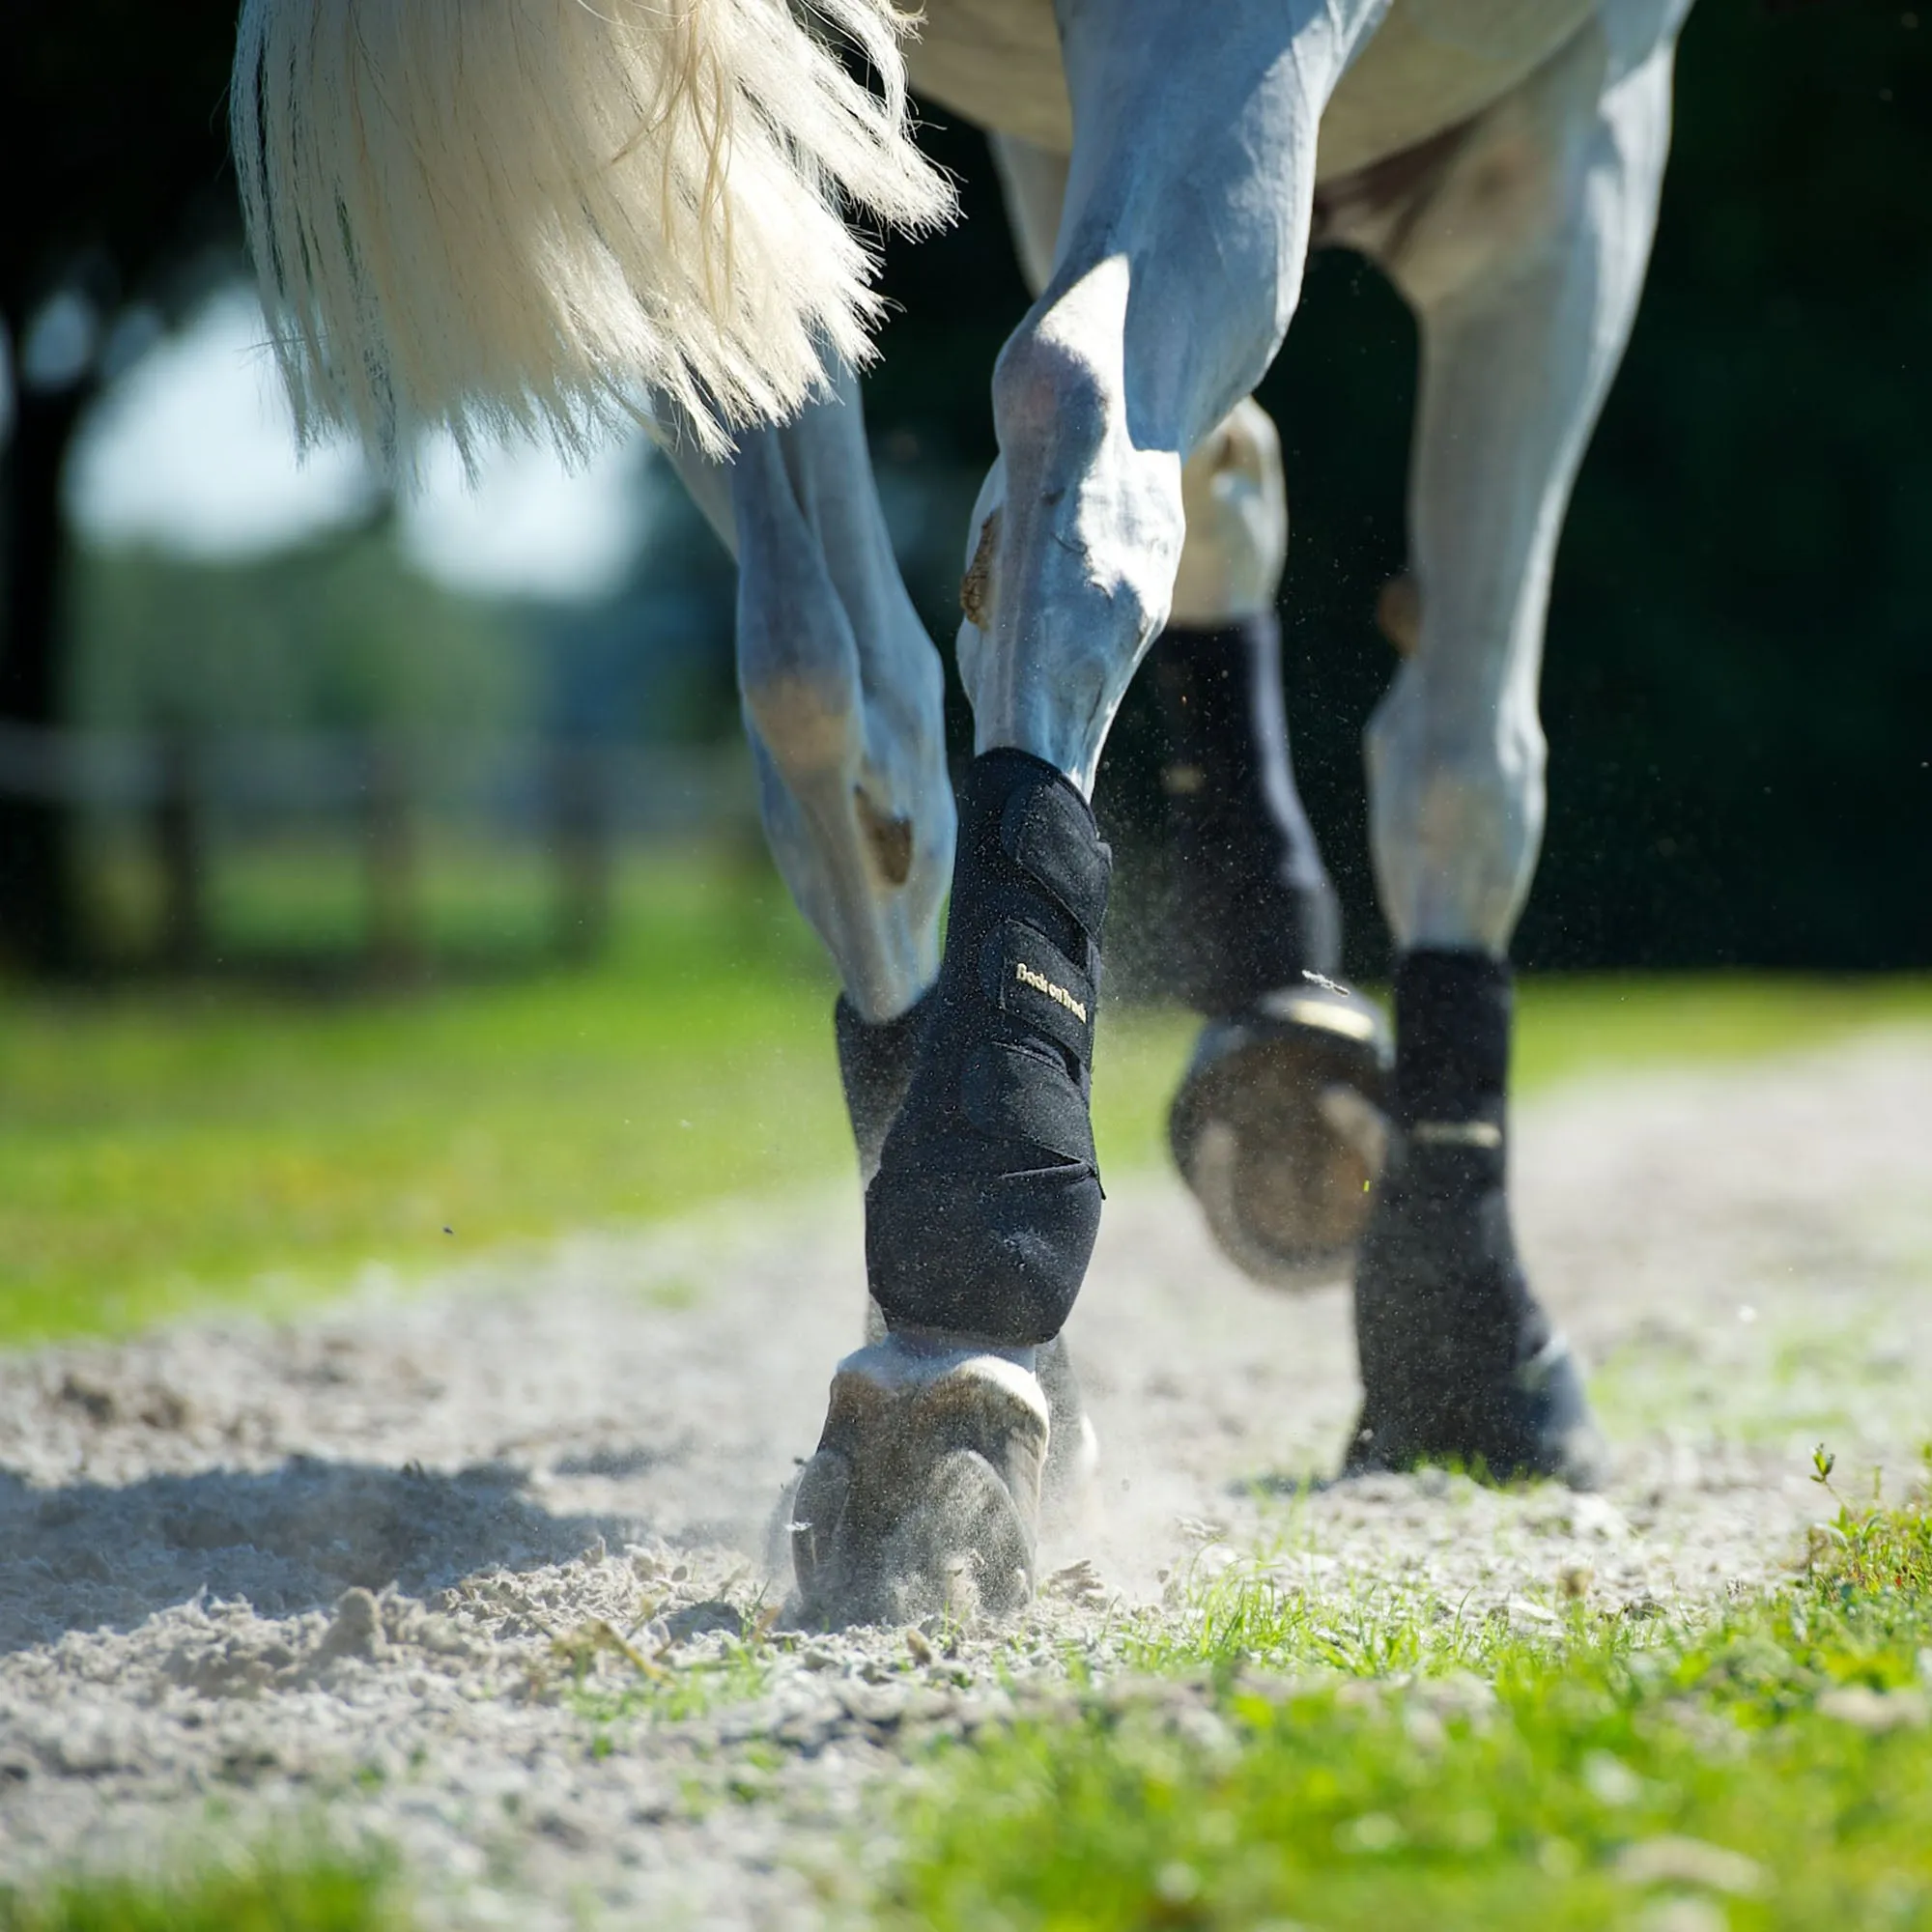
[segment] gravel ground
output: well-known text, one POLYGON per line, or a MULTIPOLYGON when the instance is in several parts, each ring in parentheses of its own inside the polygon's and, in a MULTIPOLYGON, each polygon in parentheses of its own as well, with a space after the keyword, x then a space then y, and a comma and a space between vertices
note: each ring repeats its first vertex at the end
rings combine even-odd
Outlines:
POLYGON ((1925 1435, 1932 1328, 1932 1036, 1917 1031, 1749 1069, 1651 1075, 1573 1088, 1523 1112, 1517 1142, 1519 1222, 1534 1269, 1586 1360, 1621 1460, 1605 1495, 1493 1494, 1437 1475, 1307 1488, 1335 1463, 1355 1404, 1345 1292, 1284 1298, 1251 1287, 1212 1253, 1184 1194, 1157 1176, 1120 1181, 1072 1338, 1104 1448, 1098 1507, 1046 1548, 1051 1579, 1035 1612, 1003 1633, 873 1633, 756 1647, 757 1666, 730 1665, 734 1631, 776 1605, 762 1543, 782 1478, 814 1439, 828 1369, 860 1327, 856 1206, 810 1201, 486 1262, 406 1295, 383 1280, 310 1321, 185 1324, 132 1342, 0 1358, 0 1873, 148 1862, 163 1852, 315 1830, 399 1846, 430 1925, 815 1924, 864 1885, 856 1824, 871 1779, 935 1730, 969 1730, 1082 1652, 1106 1668, 1130 1610, 1172 1601, 1180 1578, 1258 1548, 1283 1577, 1342 1606, 1371 1587, 1436 1592, 1479 1613, 1543 1621, 1565 1574, 1605 1605, 1708 1600, 1776 1575, 1828 1501, 1806 1479, 1810 1444, 1830 1441, 1846 1484, 1909 1481, 1925 1435), (648 1690, 608 1643, 605 1627, 658 1662, 648 1690))

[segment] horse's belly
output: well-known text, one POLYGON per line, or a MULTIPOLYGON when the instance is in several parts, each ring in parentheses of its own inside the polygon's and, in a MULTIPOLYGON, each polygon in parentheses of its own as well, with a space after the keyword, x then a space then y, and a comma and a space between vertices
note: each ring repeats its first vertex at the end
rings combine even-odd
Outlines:
POLYGON ((917 92, 984 128, 1022 138, 1063 155, 1071 150, 1071 117, 1051 0, 926 0, 916 35, 905 47, 910 79, 917 92))
MULTIPOLYGON (((1317 178, 1333 179, 1405 150, 1466 119, 1504 95, 1558 48, 1595 13, 1598 0, 1395 0, 1383 24, 1339 86, 1322 120, 1317 178)), ((1051 0, 926 0, 923 26, 907 52, 914 86, 929 99, 977 124, 1062 153, 1071 149, 1071 121, 1051 0)))

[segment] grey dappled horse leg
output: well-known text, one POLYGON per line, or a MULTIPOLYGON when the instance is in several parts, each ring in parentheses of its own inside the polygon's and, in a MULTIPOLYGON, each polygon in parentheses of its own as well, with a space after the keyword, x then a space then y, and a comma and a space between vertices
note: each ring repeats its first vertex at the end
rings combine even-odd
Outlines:
POLYGON ((1380 254, 1420 315, 1423 371, 1411 486, 1412 572, 1420 594, 1420 639, 1373 720, 1368 740, 1375 852, 1382 900, 1398 944, 1395 1136, 1356 1270, 1356 1322, 1366 1401, 1350 1462, 1361 1467, 1451 1458, 1505 1474, 1554 1474, 1588 1482, 1601 1456, 1575 1364, 1530 1292, 1516 1253, 1505 1195, 1511 996, 1505 952, 1531 876, 1543 821, 1544 747, 1535 696, 1552 559, 1572 481, 1628 333, 1641 285, 1669 133, 1669 21, 1633 47, 1629 29, 1642 7, 1610 8, 1524 87, 1474 123, 1380 254))
POLYGON ((776 860, 801 910, 829 948, 853 1009, 873 1023, 900 1015, 929 988, 937 967, 939 912, 952 864, 953 810, 943 741, 943 667, 904 589, 876 494, 856 382, 841 371, 835 397, 809 407, 790 424, 742 432, 732 460, 711 462, 685 437, 662 444, 687 490, 740 564, 736 656, 743 713, 759 770, 763 817, 776 860))
POLYGON ((1505 952, 1530 883, 1543 829, 1545 745, 1536 703, 1553 557, 1574 475, 1629 332, 1645 270, 1668 132, 1669 47, 1605 89, 1611 49, 1594 24, 1534 80, 1479 121, 1383 262, 1419 315, 1423 373, 1410 486, 1411 574, 1420 599, 1420 639, 1375 715, 1368 735, 1373 844, 1380 895, 1399 946, 1505 952))
POLYGON ((943 669, 900 581, 873 482, 856 384, 847 374, 836 400, 810 406, 789 426, 745 433, 729 471, 739 559, 738 672, 744 713, 759 768, 764 821, 779 864, 802 910, 832 951, 849 1002, 868 1020, 888 1020, 905 1011, 930 986, 937 965, 938 915, 951 867, 954 816, 943 748, 943 669))
POLYGON ((1185 460, 1252 387, 1279 344, 1298 292, 1308 235, 1317 128, 1329 92, 1382 6, 1241 0, 1218 11, 1212 36, 1176 0, 1066 0, 1059 11, 1076 136, 1053 276, 1002 355, 993 385, 1001 456, 977 510, 959 653, 980 751, 1014 747, 1043 760, 1088 793, 1102 743, 1135 666, 1169 615, 1185 526, 1180 476, 1185 460))
POLYGON ((836 1018, 839 1056, 863 1173, 868 1178, 911 1070, 921 1002, 937 973, 940 907, 952 866, 954 812, 943 744, 943 668, 903 588, 876 496, 855 383, 843 376, 837 399, 809 407, 792 425, 747 433, 724 470, 741 570, 737 630, 739 684, 770 845, 794 898, 833 953, 843 988, 836 1018))
MULTIPOLYGON (((964 828, 938 1020, 952 1018, 963 1058, 975 1031, 966 947, 999 953, 1000 1012, 1016 1020, 1024 1008, 1009 984, 1042 992, 1036 1039, 1018 1038, 985 1138, 1005 1139, 1008 1167, 978 1193, 1003 1242, 1038 1241, 1024 1282, 1008 1275, 989 1295, 987 1274, 945 1257, 884 1285, 886 1313, 958 1327, 965 1316, 1017 1342, 1041 1342, 1057 1332, 1080 1285, 1098 1214, 1085 1101, 1105 864, 1084 807, 1107 730, 1136 667, 1168 616, 1185 529, 1184 461, 1247 393, 1279 345, 1299 288, 1312 199, 1316 132, 1327 96, 1379 8, 1242 0, 1220 11, 1212 37, 1170 0, 1070 0, 1059 13, 1076 134, 1052 276, 1002 355, 993 382, 1001 458, 981 497, 965 587, 959 656, 986 783, 983 873, 971 827, 964 828), (1054 799, 1037 864, 992 823, 1050 808, 1013 805, 1009 785, 1054 799), (1038 1180, 1046 1166, 1026 1153, 1057 1155, 1057 1181, 1083 1168, 1078 1208, 1038 1180), (1030 936, 1046 942, 1043 972, 1023 955, 1030 936), (949 1014, 944 996, 956 964, 961 996, 949 1014), (995 846, 1023 879, 1001 874, 995 846), (1055 901, 1032 918, 1028 895, 1055 901)), ((967 1156, 946 1122, 961 1073, 926 1054, 873 1191, 874 1223, 885 1224, 897 1151, 928 1124, 932 1139, 905 1177, 967 1156)))
MULTIPOLYGON (((729 466, 710 467, 681 447, 676 457, 706 514, 721 522, 719 481, 728 484, 729 530, 741 566, 738 641, 740 687, 771 845, 795 898, 834 953, 844 988, 837 1017, 841 1065, 863 1168, 871 1168, 904 1087, 938 961, 938 911, 952 866, 955 812, 944 760, 941 667, 901 587, 873 487, 855 390, 847 378, 838 400, 810 408, 790 426, 746 433, 729 466)), ((786 1520, 802 1611, 810 1620, 877 1619, 1013 1605, 1031 1585, 1032 1518, 1014 1511, 1015 1492, 1038 1502, 1050 1407, 1028 1357, 888 1338, 850 1356, 835 1376, 823 1439, 787 1500, 786 1520)))
MULTIPOLYGON (((1299 1205, 1311 1190, 1302 1177, 1329 1172, 1326 1122, 1306 1104, 1311 1087, 1304 1059, 1277 1037, 1299 1030, 1292 1020, 1272 1025, 1249 1015, 1239 1031, 1210 1016, 1171 1122, 1177 1162, 1202 1198, 1224 1247, 1280 1269, 1280 1259, 1252 1231, 1257 1206, 1299 1205), (1323 1145, 1311 1160, 1306 1143, 1311 1125, 1323 1145)), ((1170 623, 1152 652, 1155 674, 1206 658, 1205 674, 1219 683, 1265 644, 1249 633, 1271 630, 1287 546, 1288 521, 1278 436, 1265 412, 1248 396, 1200 441, 1182 469, 1183 539, 1170 623)), ((1052 277, 1070 157, 994 131, 988 135, 1023 275, 1037 298, 1052 277)), ((1041 1349, 1038 1367, 1053 1423, 1045 1480, 1049 1493, 1066 1515, 1081 1509, 1097 1461, 1097 1444, 1064 1335, 1041 1349)), ((1251 683, 1243 676, 1231 691, 1243 751, 1251 735, 1263 753, 1279 745, 1269 775, 1286 790, 1262 810, 1263 838, 1281 822, 1301 833, 1282 841, 1286 868, 1333 902, 1287 763, 1285 720, 1278 705, 1249 732, 1251 683)), ((1231 931, 1226 918, 1181 916, 1177 943, 1218 942, 1231 931)), ((1236 940, 1271 923, 1231 897, 1223 911, 1236 915, 1236 940)), ((1347 1200, 1358 1223, 1363 1177, 1345 1149, 1347 1200)), ((1164 684, 1161 695, 1170 717, 1188 700, 1164 684)), ((1256 802, 1239 783, 1233 812, 1250 812, 1256 802)), ((1274 1249, 1307 1247, 1304 1229, 1274 1249)), ((1312 957, 1305 962, 1327 971, 1333 960, 1312 957)), ((1178 805, 1177 819, 1187 815, 1192 798, 1178 805)), ((1182 845, 1193 827, 1176 826, 1182 845)))
POLYGON ((810 411, 789 429, 762 436, 791 439, 792 449, 750 448, 743 470, 704 458, 690 436, 661 427, 660 448, 734 558, 740 548, 734 490, 769 493, 751 513, 754 536, 777 527, 777 540, 754 543, 753 575, 741 591, 757 615, 741 632, 749 729, 759 754, 764 801, 776 856, 801 905, 824 909, 814 922, 834 952, 844 986, 834 1012, 838 1054, 864 1184, 868 1182, 911 1071, 923 995, 936 969, 938 939, 933 885, 950 871, 952 805, 940 759, 941 726, 931 681, 938 660, 904 600, 880 520, 856 401, 844 413, 810 411), (791 599, 808 608, 816 598, 821 606, 816 626, 799 625, 797 639, 818 639, 830 682, 852 700, 851 667, 858 666, 855 713, 861 739, 888 749, 887 769, 911 774, 925 802, 907 816, 931 828, 930 849, 921 858, 914 840, 880 852, 878 799, 888 787, 857 771, 827 782, 816 739, 796 731, 797 710, 783 703, 784 666, 767 646, 791 599), (849 473, 834 499, 841 514, 828 521, 815 514, 841 464, 849 473), (903 851, 918 860, 919 879, 894 885, 903 851), (766 739, 750 721, 753 702, 764 713, 766 739), (814 478, 801 497, 797 476, 814 478))
POLYGON ((1100 1206, 1088 1106, 1100 931, 1111 867, 1087 803, 1106 730, 1141 657, 1165 621, 1182 541, 1184 457, 1254 384, 1280 341, 1300 282, 1321 107, 1378 8, 1310 0, 1229 0, 1211 36, 1175 0, 1068 0, 1060 15, 1077 138, 1056 271, 998 364, 993 393, 1002 455, 977 514, 960 652, 980 753, 965 780, 946 951, 915 1077, 867 1196, 867 1273, 892 1333, 840 1367, 820 1449, 800 1481, 794 1551, 806 1604, 879 1615, 932 1597, 1004 1609, 1029 1594, 1049 1422, 1036 1359, 1064 1324, 1089 1262, 1100 1206))
MULTIPOLYGON (((1282 694, 1277 605, 1290 530, 1278 434, 1264 412, 1246 396, 1193 447, 1180 476, 1184 532, 1168 622, 1149 660, 1167 742, 1162 771, 1175 891, 1160 958, 1170 986, 1205 1022, 1169 1114, 1170 1148, 1222 1248, 1255 1277, 1295 1288, 1346 1275, 1382 1147, 1381 1085, 1389 1049, 1385 1024, 1374 1005, 1326 981, 1339 971, 1340 913, 1294 783, 1282 694)), ((1069 168, 1067 157, 997 134, 991 138, 1022 269, 1037 295, 1051 278, 1069 168)))

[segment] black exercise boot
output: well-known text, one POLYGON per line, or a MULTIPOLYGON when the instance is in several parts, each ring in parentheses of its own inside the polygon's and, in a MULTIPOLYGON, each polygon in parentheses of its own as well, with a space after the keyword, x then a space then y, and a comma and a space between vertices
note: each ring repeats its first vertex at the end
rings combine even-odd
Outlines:
POLYGON ((1360 1246, 1355 1282, 1355 1322, 1365 1401, 1344 1473, 1448 1463, 1496 1480, 1556 1476, 1578 1488, 1594 1487, 1605 1457, 1573 1356, 1531 1293, 1517 1252, 1507 1202, 1507 1083, 1512 1013, 1511 977, 1507 965, 1476 952, 1418 950, 1403 956, 1396 975, 1397 1050, 1390 1154, 1360 1246))
POLYGON ((835 1032, 841 1081, 860 1166, 862 1188, 867 1187, 877 1171, 885 1140, 903 1102, 915 1066, 924 1024, 933 1001, 930 990, 902 1014, 882 1022, 866 1021, 841 992, 835 1006, 835 1032))
POLYGON ((1101 1195, 1088 1112, 1102 925, 1112 864, 1085 798, 1056 770, 1022 752, 1000 750, 977 757, 964 781, 946 952, 916 1073, 867 1197, 867 1278, 891 1325, 973 1334, 1016 1347, 1042 1344, 1058 1334, 1073 1305, 1097 1232, 1101 1195))
MULTIPOLYGON (((879 1167, 884 1142, 906 1095, 933 996, 930 990, 902 1014, 883 1022, 866 1022, 842 993, 835 1007, 835 1030, 842 1086, 860 1163, 862 1187, 868 1187, 879 1167)), ((1050 1442, 1042 1481, 1045 1509, 1063 1520, 1077 1520, 1085 1512, 1098 1459, 1098 1446, 1064 1334, 1039 1348, 1035 1368, 1049 1406, 1050 1442)), ((867 1295, 865 1340, 869 1347, 884 1341, 888 1327, 877 1302, 867 1295)))
POLYGON ((1111 863, 1084 798, 1049 765, 1014 751, 978 757, 964 782, 946 958, 926 1008, 916 1069, 867 1196, 867 1272, 889 1332, 839 1364, 818 1450, 802 1473, 792 1500, 791 1544, 802 1615, 814 1622, 901 1620, 940 1608, 959 1616, 1014 1609, 1030 1597, 1053 1409, 1040 1372, 1078 1292, 1097 1231, 1100 1192, 1088 1109, 1101 932, 1111 863))
POLYGON ((1221 1246, 1249 1275, 1276 1286, 1300 1287, 1340 1278, 1360 1229, 1379 1155, 1381 1090, 1390 1053, 1386 1027, 1377 1008, 1338 981, 1340 913, 1293 781, 1282 691, 1279 626, 1271 612, 1212 632, 1171 628, 1155 647, 1153 668, 1169 747, 1163 772, 1177 896, 1172 953, 1175 991, 1207 1020, 1169 1117, 1171 1151, 1221 1246))

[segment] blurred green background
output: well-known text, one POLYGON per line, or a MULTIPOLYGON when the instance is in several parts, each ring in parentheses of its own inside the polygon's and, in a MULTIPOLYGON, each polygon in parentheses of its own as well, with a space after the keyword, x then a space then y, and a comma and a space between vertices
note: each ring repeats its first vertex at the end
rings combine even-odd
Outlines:
MULTIPOLYGON (((764 859, 735 715, 729 563, 660 466, 639 452, 611 475, 620 540, 583 582, 489 580, 443 565, 424 514, 352 477, 334 509, 269 543, 108 513, 114 477, 164 457, 185 477, 234 462, 210 417, 129 442, 128 412, 169 356, 207 341, 239 274, 221 117, 233 5, 20 0, 0 22, 0 169, 13 187, 0 256, 7 371, 0 573, 0 1339, 129 1325, 214 1295, 309 1293, 376 1258, 415 1267, 586 1224, 653 1219, 715 1198, 825 1181, 849 1164, 827 1024, 832 980, 764 859)), ((1584 469, 1559 561, 1543 701, 1552 753, 1549 838, 1517 954, 1529 973, 1520 1058, 1526 1087, 1601 1065, 1777 1050, 1929 1009, 1932 685, 1918 557, 1931 510, 1932 27, 1899 5, 1771 6, 1703 0, 1683 42, 1675 148, 1655 265, 1630 355, 1584 469)), ((1378 980, 1388 956, 1368 873, 1359 732, 1393 666, 1370 613, 1404 560, 1403 470, 1414 379, 1411 325, 1373 270, 1340 253, 1312 264, 1303 314, 1261 394, 1283 429, 1294 530, 1283 609, 1296 768, 1348 913, 1350 970, 1378 980)), ((965 219, 936 241, 888 247, 884 286, 895 306, 866 402, 888 513, 916 603, 949 644, 966 512, 993 448, 986 379, 1024 300, 982 142, 935 116, 925 138, 960 180, 965 219)), ((1153 718, 1137 694, 1111 744, 1099 804, 1122 859, 1118 976, 1096 1101, 1109 1167, 1151 1162, 1188 1026, 1157 1000, 1166 883, 1155 823, 1153 718)))

